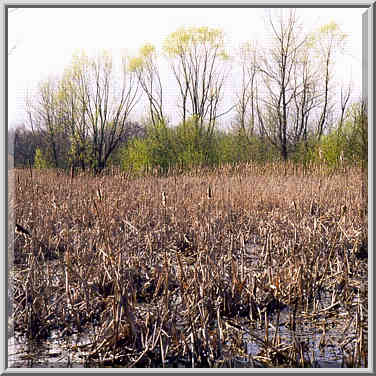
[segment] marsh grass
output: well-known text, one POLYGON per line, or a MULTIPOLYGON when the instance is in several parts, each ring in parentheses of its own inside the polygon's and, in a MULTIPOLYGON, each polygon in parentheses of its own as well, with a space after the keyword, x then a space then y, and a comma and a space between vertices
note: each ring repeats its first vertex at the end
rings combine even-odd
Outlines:
POLYGON ((57 330, 63 337, 82 331, 90 336, 89 344, 75 347, 86 364, 119 365, 127 367, 241 367, 315 367, 316 350, 324 351, 333 345, 342 352, 342 365, 349 367, 368 367, 368 284, 367 209, 361 170, 353 166, 333 173, 319 167, 307 170, 293 165, 272 164, 266 165, 245 164, 214 169, 199 169, 183 174, 170 173, 164 176, 143 176, 135 178, 119 172, 101 176, 71 175, 54 170, 13 170, 15 188, 10 201, 16 223, 29 231, 31 236, 14 233, 14 265, 10 269, 10 281, 13 294, 13 317, 15 330, 31 339, 46 340, 57 330), (314 325, 320 335, 319 343, 309 345, 309 339, 301 336, 299 330, 308 323, 314 325), (253 353, 247 350, 249 344, 258 348, 253 353))

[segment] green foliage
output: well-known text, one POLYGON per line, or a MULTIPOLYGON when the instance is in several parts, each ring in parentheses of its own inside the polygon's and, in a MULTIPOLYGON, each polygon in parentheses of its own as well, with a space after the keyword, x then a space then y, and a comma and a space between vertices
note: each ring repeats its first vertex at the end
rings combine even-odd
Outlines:
POLYGON ((242 129, 235 129, 230 132, 222 133, 217 135, 218 143, 218 149, 219 159, 221 163, 233 163, 253 161, 254 162, 260 162, 273 161, 279 158, 279 152, 267 140, 255 135, 254 136, 246 135, 242 129))
POLYGON ((220 161, 222 164, 231 163, 243 162, 251 159, 254 155, 251 144, 247 138, 243 137, 242 132, 235 133, 233 132, 225 132, 217 135, 218 152, 220 161))
POLYGON ((122 151, 122 160, 121 164, 123 169, 137 174, 141 174, 149 170, 148 169, 157 167, 162 173, 167 171, 169 167, 176 163, 176 156, 173 143, 172 130, 167 127, 165 123, 161 122, 156 125, 149 125, 147 128, 147 136, 142 139, 134 139, 125 146, 122 151))
POLYGON ((171 33, 165 41, 163 48, 166 54, 170 57, 178 56, 185 53, 191 48, 195 49, 199 45, 206 45, 220 49, 219 54, 223 59, 227 59, 228 55, 223 48, 224 44, 224 34, 222 30, 213 28, 203 27, 194 27, 186 28, 182 27, 175 32, 171 33))
POLYGON ((151 166, 151 161, 149 147, 147 139, 133 139, 122 151, 122 157, 121 166, 124 170, 132 172, 138 174, 144 173, 147 169, 148 166, 151 166))
POLYGON ((151 64, 153 60, 156 56, 156 48, 151 44, 145 43, 139 50, 139 55, 131 58, 129 61, 128 68, 131 72, 139 72, 143 70, 146 66, 151 64))
POLYGON ((318 149, 317 149, 319 144, 313 135, 306 140, 302 141, 297 144, 294 152, 291 156, 291 160, 296 163, 301 163, 305 166, 318 160, 318 149))
POLYGON ((69 165, 80 166, 83 170, 87 167, 93 167, 93 157, 92 159, 93 151, 93 147, 90 141, 87 139, 84 140, 79 137, 78 134, 75 134, 70 137, 70 148, 68 152, 68 161, 69 165))
POLYGON ((191 117, 190 119, 178 125, 174 131, 176 143, 177 160, 179 161, 180 165, 185 167, 201 165, 211 165, 216 163, 218 158, 215 143, 215 138, 209 133, 208 129, 205 125, 202 127, 197 126, 197 119, 191 117))
POLYGON ((40 148, 37 148, 35 152, 34 163, 34 168, 41 169, 45 169, 50 167, 50 165, 48 161, 43 154, 43 153, 40 148))
POLYGON ((149 125, 147 129, 147 138, 134 140, 123 149, 122 156, 122 165, 123 169, 137 173, 142 173, 146 171, 150 168, 158 168, 162 173, 167 172, 168 169, 175 166, 186 169, 196 166, 205 165, 212 165, 218 163, 219 157, 217 147, 216 138, 197 126, 193 118, 173 128, 169 128, 165 123, 161 122, 155 126, 149 125))
POLYGON ((239 151, 244 151, 244 149, 242 150, 238 147, 236 138, 233 134, 229 133, 218 133, 217 138, 217 147, 218 153, 220 160, 223 164, 231 163, 233 162, 242 160, 242 156, 239 155, 239 151))
POLYGON ((314 158, 315 162, 323 164, 332 169, 338 168, 343 157, 344 144, 344 140, 342 136, 339 131, 335 131, 327 135, 323 136, 320 142, 315 149, 314 154, 314 158))
POLYGON ((357 164, 363 162, 367 162, 367 128, 363 121, 354 121, 354 119, 347 118, 342 126, 321 138, 320 143, 316 144, 310 157, 314 162, 324 164, 331 169, 335 169, 344 164, 357 164))
POLYGON ((158 167, 162 173, 167 172, 168 169, 176 163, 176 151, 175 153, 173 134, 170 128, 169 129, 164 122, 160 122, 155 125, 151 126, 147 129, 148 140, 148 149, 151 163, 152 167, 158 167))
POLYGON ((250 161, 264 162, 277 159, 279 155, 277 150, 256 136, 249 138, 245 137, 241 132, 210 132, 207 126, 200 128, 193 117, 188 121, 180 123, 177 127, 171 128, 167 127, 164 123, 160 123, 156 126, 149 126, 146 138, 132 140, 122 151, 122 160, 121 164, 123 169, 138 174, 143 174, 150 168, 158 168, 160 172, 164 173, 171 167, 177 166, 181 169, 187 170, 196 166, 215 166, 221 164, 234 163, 250 161))
POLYGON ((155 48, 152 44, 146 43, 140 49, 140 55, 144 57, 147 57, 155 53, 155 48))
POLYGON ((140 69, 142 69, 144 62, 142 57, 138 57, 132 57, 129 62, 129 66, 128 67, 131 72, 134 72, 140 69))
POLYGON ((354 162, 359 161, 367 162, 368 156, 368 122, 366 108, 362 102, 357 102, 350 105, 346 114, 346 119, 342 128, 342 132, 346 142, 346 147, 345 154, 347 159, 354 162))

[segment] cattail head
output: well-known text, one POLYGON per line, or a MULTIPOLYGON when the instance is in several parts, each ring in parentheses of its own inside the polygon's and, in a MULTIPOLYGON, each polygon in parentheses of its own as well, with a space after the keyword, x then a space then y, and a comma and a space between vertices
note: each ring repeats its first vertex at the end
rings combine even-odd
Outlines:
POLYGON ((208 199, 211 199, 212 197, 212 192, 211 187, 209 184, 207 190, 207 195, 208 199))
POLYGON ((344 204, 341 208, 341 213, 342 217, 346 212, 347 210, 347 206, 345 205, 344 204))

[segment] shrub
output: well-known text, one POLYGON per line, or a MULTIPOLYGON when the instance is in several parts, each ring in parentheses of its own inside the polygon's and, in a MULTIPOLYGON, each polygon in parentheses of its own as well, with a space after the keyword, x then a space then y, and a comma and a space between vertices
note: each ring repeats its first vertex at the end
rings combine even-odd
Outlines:
POLYGON ((35 153, 34 162, 34 168, 41 169, 49 168, 50 166, 48 162, 40 148, 37 148, 35 153))

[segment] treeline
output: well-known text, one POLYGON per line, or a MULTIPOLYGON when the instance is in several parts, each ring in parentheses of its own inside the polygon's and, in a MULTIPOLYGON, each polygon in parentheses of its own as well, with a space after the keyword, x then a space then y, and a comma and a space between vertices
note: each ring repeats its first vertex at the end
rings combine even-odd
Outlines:
MULTIPOLYGON (((149 125, 146 129, 146 136, 132 140, 120 150, 120 159, 122 168, 128 171, 142 173, 151 168, 158 168, 162 171, 166 171, 171 167, 186 169, 196 166, 208 165, 213 166, 230 163, 247 162, 264 162, 282 160, 279 149, 265 137, 258 135, 249 136, 240 128, 236 128, 226 131, 216 131, 212 134, 208 133, 206 126, 201 134, 197 129, 194 120, 189 120, 175 127, 168 127, 162 123, 155 126, 149 125)), ((290 154, 290 160, 306 164, 324 164, 330 168, 334 168, 348 164, 361 164, 367 160, 367 128, 364 113, 360 103, 353 105, 346 114, 345 120, 341 126, 324 135, 317 141, 314 137, 310 137, 296 145, 295 151, 290 154)))
POLYGON ((244 161, 294 160, 298 162, 317 162, 335 166, 339 163, 365 161, 367 157, 367 126, 366 109, 361 101, 351 101, 351 84, 345 88, 334 81, 334 59, 344 46, 347 37, 334 22, 309 32, 305 32, 294 10, 283 10, 267 19, 269 44, 261 46, 249 41, 236 52, 227 50, 223 30, 204 27, 180 29, 168 36, 160 52, 153 45, 147 44, 141 47, 138 56, 131 58, 124 56, 120 64, 115 64, 110 54, 104 52, 92 58, 83 53, 74 56, 71 63, 60 77, 41 82, 36 93, 27 103, 27 122, 10 133, 10 141, 13 146, 15 166, 33 165, 38 168, 79 168, 97 173, 114 164, 136 173, 142 173, 153 167, 163 171, 175 165, 185 169, 195 165, 214 165, 244 161), (173 125, 166 110, 166 87, 159 70, 162 57, 167 61, 177 89, 176 96, 178 121, 173 125), (131 121, 131 116, 142 97, 147 105, 145 118, 140 122, 131 121), (232 122, 225 131, 218 129, 219 119, 230 112, 236 113, 232 122), (233 84, 234 91, 229 93, 228 82, 233 84))
MULTIPOLYGON (((196 166, 215 166, 229 163, 248 162, 264 162, 280 160, 281 156, 279 150, 266 138, 259 135, 247 136, 240 127, 224 131, 215 130, 212 135, 207 132, 200 133, 195 126, 194 120, 189 120, 174 127, 168 126, 163 123, 143 125, 136 123, 127 123, 127 131, 123 136, 119 146, 108 161, 107 167, 114 166, 120 167, 126 171, 137 174, 147 173, 150 169, 157 169, 162 173, 171 168, 176 168, 186 170, 196 166)), ((312 137, 297 145, 295 152, 290 155, 290 160, 308 165, 317 163, 324 164, 330 168, 335 168, 344 164, 363 164, 367 162, 367 122, 365 110, 360 102, 352 105, 346 113, 343 124, 322 136, 319 142, 312 137)), ((9 132, 9 145, 14 146, 10 151, 14 156, 14 167, 52 168, 57 166, 52 158, 50 145, 45 142, 45 134, 33 132, 25 127, 20 126, 9 132)), ((72 167, 69 140, 63 138, 57 144, 58 168, 68 168, 72 167)), ((82 155, 80 164, 75 166, 84 170, 89 169, 90 160, 82 155)))

